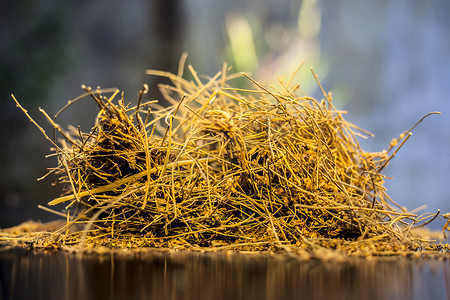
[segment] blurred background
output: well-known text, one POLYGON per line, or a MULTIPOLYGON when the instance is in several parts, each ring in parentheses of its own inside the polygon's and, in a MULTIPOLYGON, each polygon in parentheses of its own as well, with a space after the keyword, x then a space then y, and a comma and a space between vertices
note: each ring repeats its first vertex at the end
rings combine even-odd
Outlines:
MULTIPOLYGON (((392 199, 411 210, 426 204, 423 212, 450 211, 450 197, 447 190, 450 176, 450 106, 448 97, 450 84, 450 2, 446 0, 387 0, 383 1, 325 0, 239 0, 217 1, 195 0, 138 0, 120 1, 98 0, 15 0, 0 3, 0 131, 1 137, 0 228, 16 225, 30 219, 46 221, 58 218, 37 208, 37 204, 44 204, 60 194, 60 187, 52 187, 53 176, 37 181, 57 160, 48 156, 51 145, 17 108, 10 96, 11 92, 51 136, 52 129, 37 109, 42 107, 52 116, 71 99, 82 93, 80 85, 121 88, 129 101, 135 101, 143 83, 149 84, 151 91, 148 98, 157 98, 156 79, 145 74, 146 68, 176 72, 182 51, 189 52, 188 62, 201 74, 214 75, 226 61, 237 71, 246 71, 259 80, 265 81, 293 71, 304 61, 303 71, 298 77, 303 89, 317 97, 321 97, 308 68, 313 66, 325 89, 332 92, 336 107, 349 111, 346 119, 375 134, 374 138, 360 142, 367 151, 380 151, 387 148, 391 139, 408 129, 429 111, 441 111, 442 115, 428 117, 415 129, 411 138, 385 170, 386 175, 395 178, 386 182, 388 193, 392 199)), ((60 116, 61 125, 80 125, 83 131, 90 130, 97 112, 94 104, 84 100, 60 116)), ((430 225, 435 229, 444 226, 441 220, 430 225)))

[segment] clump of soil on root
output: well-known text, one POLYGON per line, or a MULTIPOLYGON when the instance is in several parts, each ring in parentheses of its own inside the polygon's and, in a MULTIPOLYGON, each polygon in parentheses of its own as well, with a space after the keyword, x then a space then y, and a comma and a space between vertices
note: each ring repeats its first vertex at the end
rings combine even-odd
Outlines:
POLYGON ((426 249, 448 251, 448 245, 434 244, 414 236, 411 229, 432 219, 435 215, 418 216, 399 207, 386 195, 382 170, 411 134, 409 130, 392 142, 388 150, 375 153, 364 152, 359 145, 356 137, 371 135, 343 119, 344 112, 334 108, 330 93, 325 93, 322 102, 305 95, 293 81, 294 75, 281 78, 276 86, 259 83, 244 74, 229 75, 227 66, 213 77, 203 79, 189 66, 191 80, 183 79, 183 64, 178 75, 157 71, 146 71, 151 75, 167 77, 173 84, 159 86, 169 106, 163 107, 155 101, 144 101, 147 90, 145 84, 135 104, 126 103, 123 93, 83 87, 85 94, 76 101, 88 97, 97 103, 99 110, 95 125, 89 133, 73 129, 63 131, 53 118, 44 113, 61 139, 53 142, 60 166, 51 170, 59 176, 59 181, 67 190, 62 196, 50 202, 50 206, 64 204, 67 223, 60 229, 41 237, 40 244, 58 246, 82 245, 89 247, 143 247, 215 250, 226 249, 249 250, 285 250, 291 253, 312 253, 334 248, 339 253, 365 255, 411 253, 426 249), (232 87, 232 80, 240 76, 247 77, 253 89, 241 89, 232 87))

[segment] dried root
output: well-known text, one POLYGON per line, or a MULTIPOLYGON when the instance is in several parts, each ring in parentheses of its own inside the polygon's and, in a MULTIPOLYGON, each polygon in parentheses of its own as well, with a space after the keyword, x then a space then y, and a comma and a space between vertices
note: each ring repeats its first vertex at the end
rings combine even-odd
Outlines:
POLYGON ((54 118, 47 117, 62 139, 52 142, 60 164, 54 171, 59 175, 59 180, 67 189, 64 195, 52 201, 48 205, 66 204, 68 223, 51 237, 60 245, 75 245, 119 247, 164 247, 182 249, 233 249, 256 250, 283 249, 293 252, 306 250, 312 252, 325 248, 338 249, 348 254, 365 255, 423 250, 425 242, 411 235, 411 226, 432 216, 418 216, 398 208, 386 195, 382 170, 409 137, 410 131, 393 141, 388 151, 373 153, 362 151, 356 138, 368 134, 343 119, 344 112, 336 109, 329 93, 321 102, 301 94, 297 85, 292 85, 292 78, 280 80, 278 88, 259 83, 247 76, 256 88, 249 90, 233 88, 229 82, 240 75, 228 75, 226 65, 223 71, 203 82, 190 66, 192 81, 183 79, 181 70, 178 75, 149 70, 148 74, 167 77, 173 84, 159 87, 171 106, 161 107, 155 101, 141 102, 148 87, 142 87, 136 107, 125 103, 123 93, 116 102, 119 90, 110 92, 83 87, 87 96, 97 103, 99 110, 95 127, 87 134, 78 130, 62 131, 54 118))

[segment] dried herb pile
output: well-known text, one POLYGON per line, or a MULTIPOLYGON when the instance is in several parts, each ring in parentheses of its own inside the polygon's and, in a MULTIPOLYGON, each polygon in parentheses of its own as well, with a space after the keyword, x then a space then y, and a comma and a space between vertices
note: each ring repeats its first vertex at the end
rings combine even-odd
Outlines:
MULTIPOLYGON (((227 66, 212 78, 202 78, 189 66, 191 80, 183 79, 183 64, 178 75, 150 70, 147 74, 168 77, 173 84, 159 87, 169 105, 165 107, 155 101, 144 101, 147 90, 145 84, 134 104, 128 103, 121 93, 83 87, 86 93, 76 101, 89 96, 99 107, 96 124, 89 133, 72 128, 66 132, 44 112, 60 138, 52 143, 60 165, 51 171, 59 175, 59 183, 67 188, 66 193, 48 204, 66 208, 67 225, 46 238, 49 244, 119 247, 148 247, 184 249, 230 249, 253 250, 284 249, 291 252, 324 249, 339 249, 347 253, 376 253, 420 250, 431 245, 411 234, 412 226, 430 219, 430 215, 418 216, 401 209, 386 196, 382 170, 409 136, 409 131, 394 139, 388 151, 373 153, 362 151, 356 137, 370 135, 343 119, 344 112, 333 107, 331 95, 324 92, 324 100, 318 101, 302 93, 299 85, 293 82, 294 74, 281 79, 273 86, 259 83, 244 74, 229 75, 227 66), (233 78, 246 76, 254 88, 245 90, 232 87, 233 78)), ((72 105, 72 100, 62 111, 72 105)))

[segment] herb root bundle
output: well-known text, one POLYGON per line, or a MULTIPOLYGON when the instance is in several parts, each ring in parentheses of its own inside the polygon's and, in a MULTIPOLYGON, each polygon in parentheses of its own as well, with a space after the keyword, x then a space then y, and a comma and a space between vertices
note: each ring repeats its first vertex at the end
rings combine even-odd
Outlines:
POLYGON ((418 216, 401 209, 389 199, 383 186, 384 178, 381 172, 395 152, 409 136, 409 131, 393 142, 389 150, 376 153, 364 152, 359 145, 356 137, 369 135, 342 118, 344 113, 333 106, 331 95, 324 92, 324 100, 318 101, 301 93, 298 85, 292 83, 294 76, 279 79, 277 87, 261 84, 243 74, 229 75, 226 67, 214 77, 202 80, 189 65, 191 80, 183 79, 181 70, 178 75, 157 71, 146 71, 151 75, 168 77, 173 84, 159 87, 169 107, 163 107, 154 101, 143 102, 146 86, 140 93, 136 106, 126 103, 122 94, 84 87, 85 95, 97 103, 99 111, 95 125, 90 132, 84 133, 74 129, 63 131, 54 119, 47 116, 62 139, 52 142, 60 164, 53 170, 67 189, 62 196, 52 201, 48 205, 66 204, 68 224, 52 235, 53 243, 60 245, 76 245, 119 247, 148 247, 186 249, 230 249, 253 250, 286 249, 292 252, 325 248, 342 249, 345 253, 412 251, 422 248, 423 242, 411 234, 411 226, 432 216, 418 216), (238 76, 245 76, 254 88, 245 90, 231 87, 231 81, 238 76))

